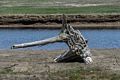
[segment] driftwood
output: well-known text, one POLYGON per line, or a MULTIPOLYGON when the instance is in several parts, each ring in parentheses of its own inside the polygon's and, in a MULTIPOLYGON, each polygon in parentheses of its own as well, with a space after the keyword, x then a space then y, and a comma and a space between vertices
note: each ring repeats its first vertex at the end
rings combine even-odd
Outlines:
POLYGON ((67 16, 63 15, 63 23, 62 27, 63 26, 61 31, 59 35, 58 36, 43 40, 32 42, 20 44, 13 45, 12 48, 13 49, 18 48, 22 48, 34 46, 41 45, 45 45, 49 43, 60 42, 64 42, 68 45, 69 49, 70 50, 66 51, 62 54, 58 56, 53 60, 56 62, 71 62, 75 61, 82 62, 88 63, 87 64, 92 62, 92 60, 90 50, 88 47, 87 42, 86 38, 85 40, 84 38, 80 32, 79 30, 74 30, 71 25, 68 25, 67 22, 66 17, 67 16))

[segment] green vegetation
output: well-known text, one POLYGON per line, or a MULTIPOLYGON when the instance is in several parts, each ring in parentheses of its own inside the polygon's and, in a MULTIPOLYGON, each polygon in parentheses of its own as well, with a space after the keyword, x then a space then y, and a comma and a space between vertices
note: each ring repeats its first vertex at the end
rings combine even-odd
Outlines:
POLYGON ((61 77, 65 79, 63 80, 119 80, 120 78, 120 74, 113 73, 109 70, 108 72, 108 70, 104 70, 98 67, 88 68, 89 67, 85 68, 81 67, 81 68, 72 69, 61 71, 57 71, 59 72, 52 73, 52 75, 50 75, 51 79, 54 80, 54 76, 57 76, 57 78, 61 77))
POLYGON ((77 14, 82 13, 82 14, 86 13, 84 14, 95 13, 120 13, 120 1, 118 0, 101 0, 103 1, 97 0, 88 1, 84 0, 1 0, 0 3, 1 7, 0 5, 0 14, 59 14, 63 13, 70 14, 77 14), (75 7, 76 6, 78 7, 75 7))
POLYGON ((12 74, 13 72, 14 71, 10 68, 3 68, 5 69, 0 69, 0 74, 12 74))
MULTIPOLYGON (((47 75, 49 79, 50 80, 119 80, 120 78, 120 74, 118 73, 116 73, 112 71, 103 69, 97 66, 95 67, 85 67, 87 68, 83 67, 79 67, 71 69, 67 69, 58 71, 56 72, 57 71, 53 72, 52 70, 52 72, 48 70, 47 71, 42 73, 43 74, 47 75)), ((32 74, 26 71, 27 72, 15 72, 10 68, 5 68, 1 70, 0 71, 0 76, 1 74, 5 74, 9 75, 7 74, 12 75, 17 74, 22 75, 20 74, 28 75, 32 74)))
POLYGON ((68 14, 76 14, 83 13, 87 14, 94 13, 120 13, 120 6, 98 6, 84 7, 65 7, 67 8, 61 7, 56 7, 42 8, 34 7, 30 7, 26 6, 28 7, 22 6, 20 7, 1 7, 0 10, 0 14, 59 14, 63 13, 68 14))

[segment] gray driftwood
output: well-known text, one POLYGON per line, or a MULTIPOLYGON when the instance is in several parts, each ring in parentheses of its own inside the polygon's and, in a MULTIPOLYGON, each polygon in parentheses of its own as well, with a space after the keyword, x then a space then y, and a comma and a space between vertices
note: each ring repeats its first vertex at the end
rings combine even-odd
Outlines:
POLYGON ((61 31, 59 35, 58 36, 43 40, 32 42, 20 44, 13 45, 12 48, 13 49, 18 48, 22 48, 34 46, 41 45, 45 45, 49 43, 60 42, 64 42, 68 45, 69 49, 69 50, 66 51, 62 54, 58 56, 53 60, 56 62, 71 62, 75 61, 82 62, 88 63, 87 64, 92 62, 91 53, 90 54, 90 49, 88 48, 87 41, 82 35, 79 30, 74 30, 72 26, 67 24, 67 21, 65 17, 65 15, 63 15, 63 23, 62 27, 63 26, 61 31))

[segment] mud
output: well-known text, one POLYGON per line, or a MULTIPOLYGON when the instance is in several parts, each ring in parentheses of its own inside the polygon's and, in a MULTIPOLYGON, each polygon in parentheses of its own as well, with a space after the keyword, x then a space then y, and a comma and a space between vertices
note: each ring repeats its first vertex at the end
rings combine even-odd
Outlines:
MULTIPOLYGON (((0 28, 47 28, 51 29, 56 28, 54 29, 58 28, 61 28, 62 20, 62 15, 1 15, 0 18, 0 28)), ((68 24, 70 24, 74 26, 76 27, 74 28, 83 28, 83 29, 85 28, 90 29, 88 28, 92 29, 107 28, 109 29, 114 28, 120 28, 120 15, 118 14, 104 15, 106 14, 102 15, 99 15, 101 14, 97 15, 92 14, 90 15, 79 15, 75 14, 77 15, 70 14, 72 15, 67 15, 67 20, 68 24)))

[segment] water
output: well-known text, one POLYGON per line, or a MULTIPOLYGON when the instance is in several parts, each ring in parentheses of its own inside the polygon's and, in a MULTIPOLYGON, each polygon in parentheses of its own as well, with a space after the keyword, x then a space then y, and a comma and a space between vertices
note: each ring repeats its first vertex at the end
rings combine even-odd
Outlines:
MULTIPOLYGON (((17 44, 21 43, 34 41, 39 40, 45 39, 48 38, 53 37, 59 34, 60 30, 53 30, 37 29, 0 29, 0 49, 10 49, 10 48, 13 44, 17 44)), ((88 39, 88 44, 90 48, 120 48, 120 30, 80 30, 82 34, 83 34, 86 39, 88 39)), ((27 49, 38 50, 51 50, 60 49, 64 49, 68 48, 66 44, 64 43, 56 43, 47 45, 40 47, 42 46, 31 47, 25 49, 29 50, 27 49)))

